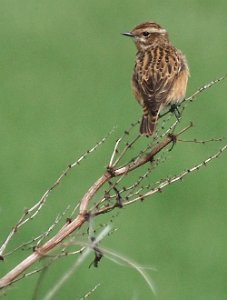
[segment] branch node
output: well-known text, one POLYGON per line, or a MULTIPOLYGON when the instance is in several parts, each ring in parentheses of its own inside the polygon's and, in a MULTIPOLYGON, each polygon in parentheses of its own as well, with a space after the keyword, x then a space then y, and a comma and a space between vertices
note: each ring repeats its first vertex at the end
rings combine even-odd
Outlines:
POLYGON ((86 211, 82 212, 79 214, 84 217, 85 221, 89 221, 90 217, 91 217, 91 213, 86 211))
POLYGON ((169 133, 168 136, 172 142, 172 145, 170 149, 169 148, 169 152, 173 150, 173 148, 177 141, 177 136, 173 134, 169 133))
POLYGON ((168 136, 174 144, 175 143, 177 142, 177 136, 173 134, 169 133, 168 136))
POLYGON ((115 171, 113 167, 109 166, 107 168, 107 172, 111 177, 115 177, 115 171))
POLYGON ((72 218, 68 217, 67 216, 66 221, 69 225, 72 221, 72 218))

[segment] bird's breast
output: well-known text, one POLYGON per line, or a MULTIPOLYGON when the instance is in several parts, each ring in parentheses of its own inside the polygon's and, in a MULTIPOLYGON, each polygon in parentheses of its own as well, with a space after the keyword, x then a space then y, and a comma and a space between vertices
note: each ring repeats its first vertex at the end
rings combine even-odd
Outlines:
POLYGON ((165 105, 173 104, 182 102, 185 96, 187 87, 189 73, 187 69, 186 68, 182 71, 181 71, 173 82, 173 84, 167 96, 166 100, 165 105))

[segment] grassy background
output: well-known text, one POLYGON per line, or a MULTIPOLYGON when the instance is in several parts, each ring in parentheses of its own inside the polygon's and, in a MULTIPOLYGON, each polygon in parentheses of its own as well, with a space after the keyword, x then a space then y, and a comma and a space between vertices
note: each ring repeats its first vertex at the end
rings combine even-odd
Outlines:
MULTIPOLYGON (((30 207, 52 183, 69 162, 78 157, 101 138, 114 126, 118 126, 117 136, 133 121, 138 119, 141 112, 131 93, 130 80, 135 53, 134 45, 119 33, 130 29, 142 21, 155 20, 168 29, 172 42, 186 53, 191 71, 188 95, 201 85, 226 73, 227 67, 226 13, 227 1, 173 1, 143 0, 139 1, 75 0, 36 1, 32 0, 1 0, 0 5, 0 92, 0 187, 1 191, 0 214, 0 240, 4 238, 25 207, 30 207)), ((141 264, 154 266, 159 271, 150 273, 158 290, 156 300, 167 300, 197 299, 201 300, 226 299, 227 257, 226 219, 227 215, 226 197, 227 159, 225 155, 200 172, 185 179, 184 183, 172 186, 152 199, 123 210, 114 219, 114 226, 120 229, 105 241, 104 245, 135 260, 141 264)), ((122 267, 104 259, 98 269, 87 269, 92 257, 88 258, 79 271, 61 290, 54 299, 78 299, 100 281, 101 286, 90 299, 151 299, 155 298, 136 271, 122 267)), ((108 160, 113 144, 113 139, 99 150, 89 162, 69 176, 63 185, 51 195, 47 207, 35 221, 20 232, 11 246, 30 238, 47 227, 67 204, 76 202, 91 184, 101 173, 108 160)), ((226 135, 226 81, 201 95, 188 109, 185 124, 191 119, 196 125, 186 137, 204 139, 226 135)), ((218 145, 179 144, 170 154, 170 161, 157 171, 161 177, 171 175, 200 161, 216 151, 218 145)), ((30 278, 22 281, 7 292, 5 299, 30 299, 37 278, 30 278)), ((50 269, 45 278, 45 283, 40 295, 40 300, 45 292, 76 258, 65 258, 50 269)), ((26 254, 18 253, 17 257, 8 259, 0 265, 2 275, 26 254)), ((97 225, 109 219, 105 217, 97 220, 97 225)))

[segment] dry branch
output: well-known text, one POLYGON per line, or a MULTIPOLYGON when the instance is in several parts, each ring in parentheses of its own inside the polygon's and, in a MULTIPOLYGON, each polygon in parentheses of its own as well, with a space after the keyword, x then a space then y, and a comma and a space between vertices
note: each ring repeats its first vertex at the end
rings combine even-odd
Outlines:
MULTIPOLYGON (((28 269, 30 267, 39 260, 45 257, 68 237, 77 230, 92 217, 95 217, 101 214, 107 213, 113 209, 122 207, 144 199, 160 191, 165 187, 180 180, 185 176, 197 170, 222 154, 227 149, 227 145, 221 147, 219 151, 202 162, 175 176, 165 179, 152 188, 148 185, 146 193, 144 187, 141 187, 141 183, 154 169, 150 168, 130 186, 119 189, 118 186, 125 176, 145 165, 156 167, 159 162, 158 154, 162 152, 170 145, 175 145, 178 141, 185 141, 178 138, 193 126, 192 124, 175 134, 173 132, 178 124, 176 121, 162 133, 157 133, 152 140, 148 140, 148 146, 144 149, 139 151, 132 160, 131 158, 120 167, 119 164, 141 137, 137 136, 123 145, 123 150, 118 150, 122 145, 123 141, 138 124, 137 121, 127 130, 121 138, 116 141, 110 160, 109 164, 103 175, 99 177, 84 195, 80 202, 78 215, 74 218, 69 220, 55 235, 42 245, 40 240, 32 253, 4 276, 0 281, 0 288, 6 287, 23 276, 28 269), (109 189, 104 192, 104 196, 91 209, 90 205, 92 200, 105 184, 110 184, 109 189), (114 184, 110 180, 115 180, 114 184), (127 193, 125 198, 123 193, 127 193), (117 176, 120 179, 116 180, 117 176)), ((106 136, 90 150, 78 160, 67 167, 66 169, 51 187, 47 190, 39 201, 31 208, 25 212, 8 236, 0 249, 0 255, 3 259, 5 250, 9 242, 21 226, 24 225, 38 214, 45 203, 51 191, 57 187, 72 168, 76 166, 90 153, 106 140, 106 136)), ((219 79, 208 84, 201 88, 184 101, 192 101, 198 94, 224 79, 225 77, 219 79)), ((195 143, 205 143, 211 141, 222 141, 222 139, 211 139, 207 141, 192 140, 195 143)), ((53 228, 50 227, 42 237, 46 237, 53 228)), ((33 238, 32 241, 37 241, 33 238)))

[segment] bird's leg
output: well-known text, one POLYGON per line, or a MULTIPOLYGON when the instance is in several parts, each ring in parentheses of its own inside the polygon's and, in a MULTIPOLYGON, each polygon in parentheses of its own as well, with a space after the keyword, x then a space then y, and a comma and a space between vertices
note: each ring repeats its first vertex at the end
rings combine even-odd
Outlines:
POLYGON ((177 104, 173 104, 171 105, 169 110, 162 114, 159 114, 159 118, 161 118, 165 116, 166 115, 171 112, 172 114, 173 112, 175 116, 178 121, 180 121, 181 114, 178 108, 179 105, 177 104))
POLYGON ((181 114, 178 108, 178 104, 172 104, 169 110, 170 112, 174 113, 175 116, 178 121, 180 121, 181 114))
POLYGON ((158 118, 160 119, 161 118, 167 115, 170 111, 169 109, 168 111, 167 111, 164 113, 163 114, 159 114, 158 118))

